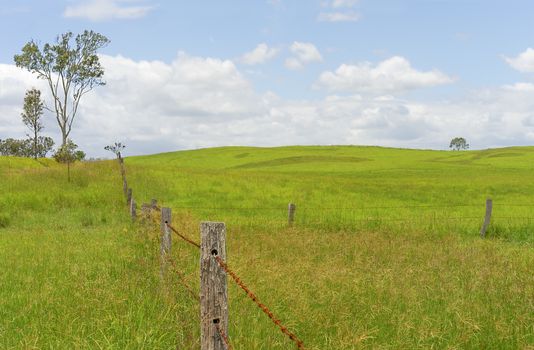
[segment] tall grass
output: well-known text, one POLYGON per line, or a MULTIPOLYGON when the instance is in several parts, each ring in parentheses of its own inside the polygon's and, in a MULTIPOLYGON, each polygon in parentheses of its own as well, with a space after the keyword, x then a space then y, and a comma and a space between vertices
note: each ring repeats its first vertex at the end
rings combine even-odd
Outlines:
MULTIPOLYGON (((515 148, 470 152, 442 152, 359 147, 294 147, 267 149, 232 147, 126 158, 127 176, 138 204, 156 197, 162 205, 173 208, 173 225, 197 241, 199 220, 215 220, 227 222, 228 263, 290 329, 302 337, 308 349, 425 349, 429 348, 466 349, 532 349, 534 345, 534 264, 533 185, 530 180, 534 165, 534 148, 515 148), (486 196, 494 199, 494 217, 487 240, 478 238, 486 196), (287 228, 287 203, 297 203, 296 226, 287 228)), ((0 347, 32 349, 112 348, 117 349, 194 349, 199 347, 199 305, 171 270, 163 284, 159 277, 159 227, 149 221, 129 223, 116 162, 85 163, 74 166, 72 184, 66 182, 66 169, 50 162, 40 164, 11 158, 0 158, 0 224, 0 347)), ((238 288, 230 282, 230 338, 235 349, 290 349, 294 346, 238 288)), ((198 291, 198 251, 174 237, 173 258, 191 286, 198 291)))

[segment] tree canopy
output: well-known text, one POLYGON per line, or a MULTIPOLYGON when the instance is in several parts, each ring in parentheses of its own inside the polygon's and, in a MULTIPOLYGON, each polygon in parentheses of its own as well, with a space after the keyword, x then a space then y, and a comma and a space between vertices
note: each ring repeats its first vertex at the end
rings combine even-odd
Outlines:
POLYGON ((39 134, 44 128, 41 118, 43 113, 44 104, 41 98, 41 91, 35 88, 32 88, 26 92, 24 100, 23 109, 21 115, 23 123, 27 126, 31 133, 26 136, 30 137, 32 144, 32 155, 36 160, 40 152, 38 151, 39 145, 39 134))
POLYGON ((449 147, 450 148, 454 150, 464 150, 469 149, 469 145, 464 137, 456 137, 451 140, 449 147))
POLYGON ((121 151, 125 149, 126 147, 125 145, 120 142, 115 142, 114 144, 105 146, 104 149, 108 151, 112 152, 118 157, 116 158, 121 158, 121 151))
POLYGON ((37 75, 38 78, 46 80, 53 98, 53 110, 56 115, 56 119, 62 134, 62 145, 66 145, 82 97, 96 86, 105 85, 104 77, 104 70, 100 63, 97 53, 99 49, 106 46, 110 41, 104 35, 91 31, 85 31, 74 38, 73 32, 69 32, 59 35, 53 44, 46 43, 42 48, 33 40, 24 45, 20 54, 14 56, 15 63, 18 67, 23 68, 37 75))

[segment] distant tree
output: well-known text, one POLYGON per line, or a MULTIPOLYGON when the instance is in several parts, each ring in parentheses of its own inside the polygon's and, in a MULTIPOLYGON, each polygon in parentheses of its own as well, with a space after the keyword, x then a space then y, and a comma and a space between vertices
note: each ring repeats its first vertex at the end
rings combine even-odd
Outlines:
POLYGON ((68 182, 70 182, 70 165, 76 161, 82 161, 85 157, 85 153, 82 151, 77 149, 77 145, 68 138, 65 145, 60 146, 56 152, 53 157, 55 158, 57 162, 67 164, 68 176, 68 182))
MULTIPOLYGON (((0 155, 8 156, 27 157, 34 157, 34 151, 33 140, 29 139, 25 139, 21 140, 17 139, 9 138, 4 140, 0 140, 0 155)), ((51 151, 54 144, 53 140, 49 137, 39 136, 37 143, 37 148, 36 152, 38 158, 46 157, 46 154, 51 151)))
POLYGON ((37 141, 36 156, 36 157, 41 158, 42 158, 46 157, 49 152, 52 151, 53 145, 54 147, 54 142, 52 138, 49 137, 39 136, 37 141))
POLYGON ((73 33, 69 32, 59 35, 53 44, 45 44, 41 50, 34 40, 27 43, 22 49, 22 53, 14 56, 15 65, 36 74, 38 78, 46 80, 53 98, 53 110, 56 115, 56 119, 62 134, 62 147, 66 146, 78 108, 81 98, 96 86, 105 85, 103 80, 104 70, 100 63, 97 51, 110 42, 106 37, 98 33, 87 30, 75 37, 73 42, 73 33))
POLYGON ((456 137, 451 140, 449 147, 450 148, 454 150, 464 150, 469 149, 469 145, 464 137, 456 137))
POLYGON ((104 147, 105 150, 109 151, 114 153, 119 160, 121 157, 121 151, 125 149, 126 147, 125 145, 120 142, 116 142, 112 145, 109 145, 104 147))
POLYGON ((32 155, 36 160, 38 156, 38 151, 39 133, 45 128, 40 118, 42 117, 44 105, 41 99, 41 91, 35 88, 26 91, 23 108, 21 115, 23 123, 27 126, 30 131, 28 135, 32 141, 32 155))
POLYGON ((10 138, 4 140, 0 140, 0 155, 22 157, 30 157, 32 153, 32 149, 31 140, 21 140, 10 138))

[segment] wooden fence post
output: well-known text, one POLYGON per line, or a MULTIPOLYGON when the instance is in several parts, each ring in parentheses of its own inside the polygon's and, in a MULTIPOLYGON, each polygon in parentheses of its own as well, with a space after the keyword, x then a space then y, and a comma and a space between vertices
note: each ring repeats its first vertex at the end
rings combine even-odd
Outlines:
POLYGON ((295 216, 296 206, 295 204, 291 203, 289 203, 288 208, 288 225, 291 226, 293 225, 295 216))
POLYGON ((128 184, 126 180, 127 179, 123 179, 123 191, 125 196, 128 196, 128 184))
POLYGON ((170 224, 172 219, 171 212, 170 208, 165 207, 161 209, 161 222, 160 226, 161 230, 161 245, 160 249, 161 265, 161 275, 163 279, 167 270, 168 260, 166 260, 170 257, 171 249, 172 238, 170 229, 167 224, 170 224))
POLYGON ((225 345, 217 330, 216 323, 226 335, 228 333, 228 310, 227 277, 225 272, 213 257, 218 256, 224 261, 226 261, 226 249, 225 244, 226 228, 224 223, 216 222, 201 222, 200 226, 201 234, 200 275, 200 310, 201 332, 201 350, 226 350, 225 345))
POLYGON ((127 205, 131 205, 132 198, 133 194, 133 192, 131 188, 128 188, 127 193, 127 205))
POLYGON ((150 205, 152 209, 156 209, 157 207, 157 199, 151 199, 151 203, 150 205))
POLYGON ((485 237, 486 233, 486 231, 490 223, 492 212, 492 199, 488 198, 486 201, 486 209, 484 221, 480 231, 480 235, 483 239, 485 237))
POLYGON ((124 195, 127 196, 127 192, 128 188, 125 171, 124 164, 124 160, 120 152, 118 152, 118 157, 120 168, 122 178, 123 182, 123 187, 124 195))
POLYGON ((135 201, 132 197, 130 204, 130 213, 133 221, 134 219, 135 221, 137 214, 137 206, 135 201))

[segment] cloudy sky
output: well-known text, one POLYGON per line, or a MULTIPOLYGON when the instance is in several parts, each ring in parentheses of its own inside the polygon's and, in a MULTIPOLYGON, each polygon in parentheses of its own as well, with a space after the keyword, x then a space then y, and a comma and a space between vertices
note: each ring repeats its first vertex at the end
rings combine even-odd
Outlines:
MULTIPOLYGON (((44 43, 53 41, 58 33, 91 29, 108 36, 112 43, 100 52, 107 85, 93 90, 82 102, 71 136, 90 156, 105 156, 104 146, 115 141, 126 142, 129 155, 226 145, 270 146, 300 144, 346 144, 445 149, 453 136, 464 136, 475 149, 501 146, 534 144, 534 1, 452 0, 218 0, 207 1, 133 0, 0 0, 0 138, 23 137, 26 132, 19 118, 25 90, 33 86, 46 90, 46 86, 30 74, 15 67, 12 59, 31 38, 44 43)), ((47 113, 45 133, 59 140, 58 128, 52 114, 47 113)))

